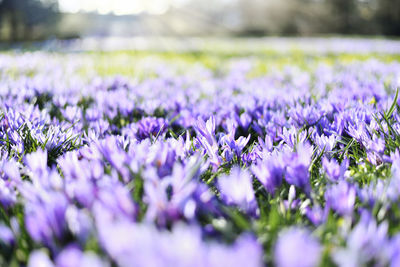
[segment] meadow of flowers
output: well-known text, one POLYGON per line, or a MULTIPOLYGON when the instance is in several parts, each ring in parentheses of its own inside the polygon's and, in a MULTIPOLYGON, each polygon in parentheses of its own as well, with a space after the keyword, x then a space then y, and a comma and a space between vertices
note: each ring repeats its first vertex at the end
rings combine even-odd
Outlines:
POLYGON ((282 267, 343 266, 400 266, 400 115, 398 91, 400 86, 400 58, 395 55, 374 54, 358 55, 335 53, 316 56, 297 53, 291 55, 285 54, 252 55, 248 57, 229 55, 201 56, 182 53, 174 55, 137 53, 84 53, 12 52, 0 54, 0 266, 146 266, 278 266, 282 267))

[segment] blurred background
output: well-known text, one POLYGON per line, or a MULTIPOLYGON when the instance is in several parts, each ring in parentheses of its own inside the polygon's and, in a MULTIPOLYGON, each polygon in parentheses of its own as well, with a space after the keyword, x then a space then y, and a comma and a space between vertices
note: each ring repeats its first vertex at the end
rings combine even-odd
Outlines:
POLYGON ((331 35, 359 35, 390 36, 394 37, 400 35, 400 0, 0 0, 0 38, 2 42, 34 41, 54 39, 68 39, 115 36, 119 37, 160 36, 184 37, 191 36, 310 36, 331 35))

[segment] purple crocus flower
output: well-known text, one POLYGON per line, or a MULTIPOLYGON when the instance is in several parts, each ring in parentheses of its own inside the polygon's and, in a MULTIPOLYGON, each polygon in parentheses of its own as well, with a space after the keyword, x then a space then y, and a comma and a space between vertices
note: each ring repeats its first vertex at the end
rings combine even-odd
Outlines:
POLYGON ((55 264, 51 261, 49 257, 44 251, 40 250, 35 250, 37 251, 34 251, 30 254, 28 262, 28 267, 39 267, 37 266, 44 267, 55 267, 55 264))
POLYGON ((262 248, 255 239, 251 236, 246 234, 239 237, 233 245, 232 247, 218 245, 214 244, 215 245, 210 246, 209 253, 209 259, 206 265, 215 267, 222 266, 240 267, 243 266, 259 267, 263 266, 262 259, 262 248))
POLYGON ((128 170, 126 166, 125 166, 128 160, 128 156, 127 155, 120 145, 117 138, 114 136, 108 136, 104 139, 96 142, 96 148, 111 165, 119 172, 126 181, 128 180, 128 170))
POLYGON ((232 151, 233 151, 237 158, 237 159, 241 159, 240 158, 242 151, 249 141, 251 136, 249 134, 247 138, 242 136, 241 136, 237 139, 235 139, 236 127, 231 120, 228 123, 228 134, 221 137, 220 142, 226 144, 224 145, 232 151))
POLYGON ((68 267, 81 266, 80 264, 82 256, 82 252, 78 247, 73 245, 70 245, 64 249, 57 257, 55 261, 57 265, 57 267, 68 267))
POLYGON ((393 267, 400 266, 400 234, 396 234, 392 239, 390 242, 388 250, 389 250, 390 260, 390 267, 393 267))
POLYGON ((370 163, 374 165, 378 165, 382 164, 382 160, 383 162, 381 155, 373 151, 367 151, 367 159, 370 163))
POLYGON ((312 125, 316 123, 322 116, 322 115, 321 111, 317 109, 317 107, 310 105, 311 106, 306 106, 304 107, 298 104, 290 110, 289 113, 290 116, 298 126, 308 125, 312 125))
POLYGON ((350 267, 357 266, 363 266, 373 262, 378 266, 385 266, 388 261, 385 248, 388 246, 388 239, 387 237, 388 225, 386 221, 378 225, 373 217, 367 213, 363 213, 359 222, 349 234, 347 235, 345 248, 339 248, 333 251, 333 261, 340 266, 350 267))
POLYGON ((339 165, 335 158, 329 159, 325 157, 322 160, 322 165, 329 179, 334 182, 344 178, 344 175, 348 167, 349 163, 348 159, 344 159, 340 165, 339 165))
POLYGON ((307 137, 307 131, 303 131, 299 132, 298 131, 295 127, 292 127, 288 129, 287 128, 283 128, 283 130, 282 134, 279 135, 286 144, 291 148, 295 148, 297 144, 301 144, 304 143, 307 137))
POLYGON ((215 141, 215 133, 216 125, 215 118, 216 117, 212 116, 205 122, 199 117, 196 122, 194 126, 196 130, 201 136, 205 137, 208 142, 208 143, 213 144, 215 141))
POLYGON ((271 136, 267 135, 265 136, 265 140, 262 140, 259 136, 258 138, 258 142, 261 149, 267 151, 267 152, 271 152, 273 149, 273 138, 271 136))
POLYGON ((357 187, 357 195, 362 203, 366 204, 372 208, 378 203, 383 203, 388 200, 388 196, 393 192, 391 189, 397 190, 397 185, 396 187, 393 183, 391 187, 390 185, 390 181, 388 184, 387 181, 377 180, 376 183, 370 183, 370 184, 363 187, 357 187))
POLYGON ((372 138, 367 141, 368 144, 367 144, 366 148, 371 150, 377 153, 381 153, 384 152, 385 148, 385 140, 382 138, 381 138, 374 134, 372 138))
POLYGON ((20 173, 19 171, 19 167, 18 163, 11 159, 11 160, 3 162, 2 167, 3 172, 4 170, 5 177, 6 177, 10 180, 16 183, 19 183, 21 179, 20 173))
POLYGON ((323 208, 322 208, 318 205, 316 205, 311 208, 310 207, 306 207, 305 212, 305 214, 310 221, 315 225, 317 226, 320 225, 325 222, 329 212, 329 208, 330 207, 326 206, 323 208))
POLYGON ((26 155, 25 157, 25 161, 27 165, 30 169, 33 172, 37 175, 43 175, 47 170, 47 151, 39 150, 38 151, 26 155))
POLYGON ((281 232, 276 243, 274 257, 277 267, 317 267, 320 261, 322 249, 319 243, 307 230, 299 228, 290 228, 281 232))
POLYGON ((369 139, 369 138, 366 132, 366 130, 364 124, 363 124, 359 122, 360 123, 358 123, 354 125, 351 124, 349 125, 347 130, 348 134, 360 143, 364 143, 362 142, 369 139))
POLYGON ((321 135, 316 134, 315 137, 315 141, 321 151, 327 152, 331 152, 333 149, 336 143, 337 137, 334 135, 333 134, 328 137, 329 136, 324 135, 324 134, 320 136, 321 135))
POLYGON ((252 120, 251 116, 247 113, 245 112, 246 113, 242 113, 240 116, 236 113, 234 114, 236 122, 244 129, 247 130, 249 126, 250 125, 252 120))
POLYGON ((70 245, 64 249, 57 257, 55 261, 57 267, 83 267, 87 266, 100 267, 107 267, 111 265, 107 262, 101 260, 97 255, 92 252, 82 252, 76 245, 70 245))
POLYGON ((219 147, 217 142, 215 138, 215 118, 212 116, 206 123, 199 117, 194 127, 198 133, 197 140, 203 148, 209 157, 211 163, 216 169, 221 163, 221 159, 218 152, 219 147))
POLYGON ((256 203, 255 202, 255 197, 252 185, 252 178, 249 172, 238 167, 233 167, 229 175, 223 175, 218 178, 218 187, 221 193, 222 198, 227 204, 231 204, 239 206, 242 209, 246 211, 254 211, 256 203))
POLYGON ((292 153, 287 156, 286 160, 288 165, 286 169, 286 174, 285 178, 288 183, 296 186, 299 188, 303 189, 306 194, 309 194, 311 191, 310 176, 309 169, 313 153, 313 147, 307 143, 300 143, 297 147, 297 152, 292 153))
POLYGON ((0 224, 0 244, 2 243, 10 246, 11 245, 15 244, 15 239, 14 234, 11 229, 3 224, 0 224))
POLYGON ((270 194, 274 194, 276 189, 282 184, 283 177, 285 170, 285 164, 282 155, 276 153, 256 162, 257 163, 250 168, 252 172, 257 178, 265 187, 270 194))
POLYGON ((0 202, 2 206, 7 207, 11 206, 17 202, 17 192, 14 187, 11 183, 0 178, 0 202))
POLYGON ((227 245, 214 242, 206 242, 202 240, 200 228, 195 225, 187 225, 180 223, 174 225, 171 231, 159 230, 151 225, 139 224, 130 224, 122 221, 116 222, 112 222, 99 218, 98 224, 100 241, 108 255, 120 266, 177 266, 181 267, 190 266, 200 267, 205 266, 217 267, 226 263, 233 267, 247 265, 245 266, 256 267, 262 266, 262 248, 255 239, 247 235, 241 236, 233 245, 227 245))
POLYGON ((26 203, 25 210, 25 226, 33 240, 43 243, 48 246, 52 247, 54 238, 61 239, 65 233, 66 227, 65 215, 68 203, 65 196, 57 192, 51 192, 42 196, 42 199, 37 201, 36 203, 26 203))
POLYGON ((85 209, 79 209, 76 207, 71 205, 67 208, 66 212, 65 217, 69 231, 82 243, 85 243, 92 232, 93 230, 93 224, 92 220, 89 216, 89 212, 85 209))
POLYGON ((167 130, 168 124, 166 120, 162 118, 146 117, 142 119, 137 123, 137 131, 136 136, 138 140, 142 140, 151 136, 154 137, 161 135, 167 130))
POLYGON ((143 174, 145 179, 144 188, 144 200, 148 205, 146 216, 146 220, 151 221, 156 221, 160 225, 164 225, 170 220, 176 220, 180 218, 180 214, 176 206, 172 205, 169 200, 167 191, 169 184, 164 180, 160 180, 154 168, 149 168, 143 174))
POLYGON ((347 216, 351 215, 353 211, 356 197, 356 191, 355 187, 347 182, 342 180, 338 184, 330 186, 325 193, 326 204, 338 213, 342 215, 347 216))

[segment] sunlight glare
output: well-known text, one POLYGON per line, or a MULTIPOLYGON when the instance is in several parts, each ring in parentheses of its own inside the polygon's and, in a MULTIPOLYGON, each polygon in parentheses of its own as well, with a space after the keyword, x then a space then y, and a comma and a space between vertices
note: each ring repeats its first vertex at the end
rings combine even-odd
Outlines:
POLYGON ((188 0, 59 0, 59 6, 61 11, 69 13, 88 12, 96 12, 100 14, 108 14, 112 13, 116 15, 122 15, 139 14, 145 12, 151 14, 157 15, 166 13, 171 6, 175 7, 181 5, 188 0))

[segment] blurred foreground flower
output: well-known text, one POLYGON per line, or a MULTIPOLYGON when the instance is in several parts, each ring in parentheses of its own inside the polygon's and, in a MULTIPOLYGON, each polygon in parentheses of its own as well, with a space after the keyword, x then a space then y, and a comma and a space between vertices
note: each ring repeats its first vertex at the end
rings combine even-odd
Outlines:
POLYGON ((321 258, 322 249, 319 243, 307 230, 299 228, 291 228, 284 231, 279 235, 275 248, 275 262, 278 267, 314 267, 318 266, 321 258))

